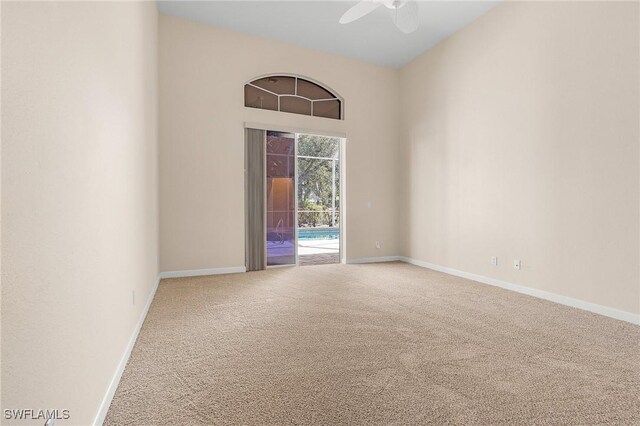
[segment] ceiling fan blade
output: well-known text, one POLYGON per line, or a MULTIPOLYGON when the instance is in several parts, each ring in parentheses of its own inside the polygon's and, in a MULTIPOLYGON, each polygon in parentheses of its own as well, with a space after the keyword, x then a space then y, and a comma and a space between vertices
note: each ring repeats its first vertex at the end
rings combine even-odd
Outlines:
POLYGON ((358 3, 345 12, 342 16, 339 21, 342 24, 346 24, 354 21, 361 18, 370 13, 379 7, 382 3, 369 0, 363 0, 358 3))
POLYGON ((417 30, 419 26, 419 12, 417 2, 413 0, 408 1, 398 9, 392 10, 392 18, 395 24, 403 33, 408 34, 417 30))

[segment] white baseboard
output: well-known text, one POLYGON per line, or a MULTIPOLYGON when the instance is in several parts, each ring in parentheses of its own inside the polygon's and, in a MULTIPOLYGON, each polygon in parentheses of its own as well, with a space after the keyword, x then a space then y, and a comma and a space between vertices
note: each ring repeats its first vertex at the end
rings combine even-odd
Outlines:
POLYGON ((385 262, 400 261, 402 257, 398 256, 385 256, 381 257, 359 258, 351 259, 347 259, 346 262, 348 264, 357 264, 376 263, 385 262))
POLYGON ((588 311, 612 318, 628 322, 633 324, 640 325, 640 315, 568 297, 545 291, 503 281, 434 264, 427 262, 400 256, 399 260, 407 263, 475 281, 532 296, 568 306, 588 311))
POLYGON ((145 319, 158 287, 161 278, 159 275, 149 295, 146 303, 131 336, 119 363, 105 394, 93 423, 94 426, 102 425, 105 419, 118 385, 138 336, 145 319))
POLYGON ((206 269, 184 270, 174 271, 160 272, 160 279, 171 278, 175 278, 188 277, 199 276, 214 275, 223 274, 242 273, 246 272, 246 266, 239 266, 235 267, 213 268, 206 269))

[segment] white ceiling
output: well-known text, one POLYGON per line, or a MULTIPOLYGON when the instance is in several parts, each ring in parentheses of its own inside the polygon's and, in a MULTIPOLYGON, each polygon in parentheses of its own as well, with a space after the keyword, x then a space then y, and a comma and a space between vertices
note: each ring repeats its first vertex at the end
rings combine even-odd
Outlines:
POLYGON ((337 23, 342 14, 357 2, 351 1, 211 1, 163 0, 158 2, 159 13, 192 20, 235 31, 294 44, 311 49, 345 56, 381 65, 399 68, 497 5, 499 1, 419 1, 420 28, 412 34, 403 34, 393 24, 390 17, 390 10, 383 6, 358 21, 344 25, 337 23))

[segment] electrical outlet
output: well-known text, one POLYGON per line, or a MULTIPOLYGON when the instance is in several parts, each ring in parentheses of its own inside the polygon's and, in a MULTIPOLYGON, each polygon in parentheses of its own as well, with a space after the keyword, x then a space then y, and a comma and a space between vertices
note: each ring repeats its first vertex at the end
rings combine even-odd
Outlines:
POLYGON ((375 247, 376 249, 380 249, 382 244, 381 243, 380 241, 376 241, 375 243, 375 247))
POLYGON ((515 261, 514 259, 513 265, 514 269, 519 270, 521 270, 521 260, 517 259, 515 261))
POLYGON ((132 304, 135 305, 135 290, 132 290, 132 304))
POLYGON ((498 264, 498 260, 497 256, 492 256, 491 259, 491 263, 493 266, 497 266, 498 264))

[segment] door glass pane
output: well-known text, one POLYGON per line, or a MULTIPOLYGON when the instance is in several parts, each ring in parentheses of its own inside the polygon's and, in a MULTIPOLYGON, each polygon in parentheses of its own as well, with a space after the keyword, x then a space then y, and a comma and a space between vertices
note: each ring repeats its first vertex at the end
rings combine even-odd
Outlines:
POLYGON ((298 138, 298 255, 299 265, 306 265, 332 263, 340 263, 340 156, 340 140, 337 138, 300 134, 298 138))
POLYGON ((295 264, 295 182, 295 135, 288 133, 268 131, 266 138, 266 183, 267 199, 266 203, 267 217, 267 266, 295 264))

